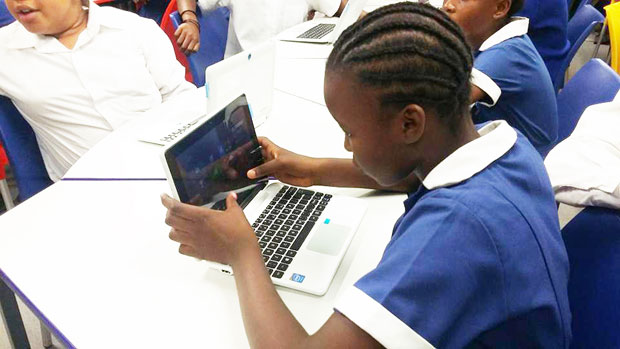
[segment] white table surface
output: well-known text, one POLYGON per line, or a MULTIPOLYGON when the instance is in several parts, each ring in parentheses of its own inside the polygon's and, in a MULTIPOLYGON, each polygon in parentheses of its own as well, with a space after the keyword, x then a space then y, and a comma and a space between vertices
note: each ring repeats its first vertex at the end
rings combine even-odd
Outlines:
MULTIPOLYGON (((114 132, 83 156, 64 178, 92 179, 121 178, 134 180, 86 180, 58 182, 0 217, 0 271, 37 315, 50 325, 55 333, 71 345, 81 348, 181 348, 212 347, 235 348, 248 346, 243 326, 233 278, 210 269, 205 264, 177 253, 178 245, 168 239, 168 228, 164 223, 165 210, 159 200, 159 193, 170 191, 165 180, 135 180, 165 178, 159 157, 162 147, 137 141, 138 133, 160 118, 182 118, 205 107, 198 104, 177 108, 171 104, 114 132)), ((325 48, 306 46, 305 51, 287 43, 279 43, 273 110, 268 120, 256 130, 259 135, 265 135, 281 146, 306 155, 320 157, 351 157, 343 148, 344 135, 321 101, 324 60, 325 48), (304 76, 314 79, 301 89, 296 85, 304 76)), ((308 331, 315 332, 330 315, 337 295, 376 265, 391 234, 393 224, 403 211, 404 196, 357 189, 319 187, 324 192, 360 197, 368 202, 369 208, 347 253, 326 295, 319 297, 278 287, 286 304, 308 331)))
MULTIPOLYGON (((45 317, 53 326, 53 331, 78 348, 187 348, 202 347, 235 348, 248 346, 243 326, 233 277, 208 268, 205 264, 177 253, 178 244, 168 239, 168 227, 164 224, 165 210, 159 201, 159 193, 169 191, 165 181, 64 181, 55 184, 6 214, 0 216, 0 269, 26 300, 35 306, 35 314, 45 317)), ((391 227, 403 210, 402 203, 404 195, 380 195, 366 190, 352 189, 321 188, 328 192, 361 197, 368 202, 369 208, 345 257, 326 295, 319 297, 279 287, 279 293, 293 313, 308 331, 315 332, 330 315, 337 295, 376 265, 391 234, 391 227)))

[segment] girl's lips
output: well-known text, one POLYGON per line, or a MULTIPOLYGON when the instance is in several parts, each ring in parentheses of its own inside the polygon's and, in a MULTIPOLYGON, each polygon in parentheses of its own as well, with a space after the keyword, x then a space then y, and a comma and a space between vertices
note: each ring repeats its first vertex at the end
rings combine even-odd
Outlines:
POLYGON ((34 10, 30 10, 24 11, 26 10, 21 10, 16 12, 17 18, 20 22, 29 22, 33 20, 36 16, 38 12, 39 11, 34 10))

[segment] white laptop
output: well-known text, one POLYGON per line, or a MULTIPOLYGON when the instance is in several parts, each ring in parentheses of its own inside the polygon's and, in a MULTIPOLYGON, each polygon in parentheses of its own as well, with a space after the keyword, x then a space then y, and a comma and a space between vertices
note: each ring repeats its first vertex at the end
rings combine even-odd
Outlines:
MULTIPOLYGON (((246 177, 246 171, 264 162, 251 119, 251 112, 245 96, 241 95, 163 150, 161 156, 173 196, 183 202, 215 209, 225 209, 225 197, 232 191, 238 192, 238 200, 254 230, 263 255, 266 267, 275 284, 322 296, 327 290, 365 212, 366 205, 361 199, 335 196, 286 185, 266 178, 251 180, 246 177)), ((209 262, 209 265, 227 273, 233 273, 229 266, 209 262)))
POLYGON ((232 100, 242 94, 246 94, 248 102, 252 107, 252 120, 255 128, 265 122, 272 110, 275 63, 275 55, 276 45, 275 41, 267 41, 250 50, 246 50, 206 68, 205 75, 205 86, 207 98, 207 113, 211 114, 217 112, 223 108, 232 100))
POLYGON ((323 18, 306 22, 291 28, 281 33, 278 37, 278 40, 311 43, 330 44, 336 41, 342 32, 357 20, 362 12, 367 0, 349 0, 339 18, 323 18))
MULTIPOLYGON (((253 107, 252 114, 254 127, 257 127, 266 121, 272 110, 275 62, 275 42, 270 40, 252 49, 244 51, 212 65, 206 68, 204 92, 206 96, 206 111, 195 116, 174 117, 174 121, 167 121, 155 123, 143 131, 138 138, 142 141, 161 145, 165 145, 173 142, 186 132, 194 127, 207 115, 213 114, 223 108, 233 99, 242 94, 246 94, 249 104, 253 107)), ((188 106, 179 106, 177 110, 181 112, 188 106)))

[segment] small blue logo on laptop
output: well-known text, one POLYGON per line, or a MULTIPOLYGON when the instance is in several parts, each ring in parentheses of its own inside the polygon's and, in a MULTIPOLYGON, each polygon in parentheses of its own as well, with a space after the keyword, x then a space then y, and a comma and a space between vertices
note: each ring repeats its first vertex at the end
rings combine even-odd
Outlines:
POLYGON ((294 273, 293 274, 291 277, 291 280, 295 282, 302 283, 306 276, 294 273))
POLYGON ((326 218, 324 222, 324 224, 329 224, 331 220, 328 218, 326 218))

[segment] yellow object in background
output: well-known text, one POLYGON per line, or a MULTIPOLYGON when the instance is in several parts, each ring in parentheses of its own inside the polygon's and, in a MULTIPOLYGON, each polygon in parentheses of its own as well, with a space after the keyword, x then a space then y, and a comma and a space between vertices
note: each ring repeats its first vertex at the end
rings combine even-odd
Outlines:
POLYGON ((604 7, 606 14, 607 23, 609 30, 610 43, 611 57, 611 66, 616 72, 620 73, 620 2, 613 1, 615 2, 604 7))

